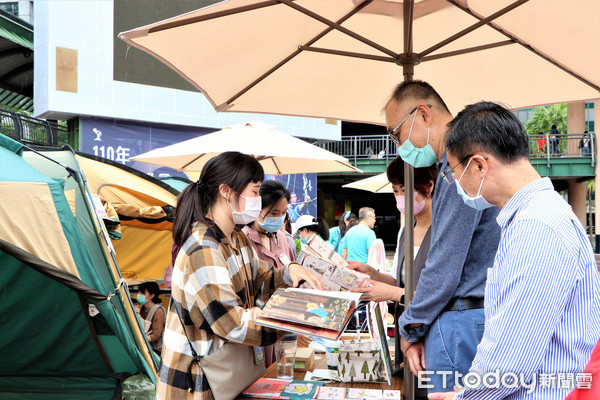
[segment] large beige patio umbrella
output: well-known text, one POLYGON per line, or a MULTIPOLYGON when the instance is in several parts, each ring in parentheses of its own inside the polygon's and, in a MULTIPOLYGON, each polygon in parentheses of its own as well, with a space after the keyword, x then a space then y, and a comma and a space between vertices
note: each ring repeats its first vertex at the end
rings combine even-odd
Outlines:
POLYGON ((331 172, 362 172, 350 164, 345 158, 277 130, 274 126, 257 122, 250 122, 243 124, 231 125, 219 131, 150 151, 131 158, 131 160, 169 167, 181 171, 201 171, 205 163, 214 156, 226 151, 237 151, 255 156, 260 162, 264 169, 266 174, 278 175, 300 173, 331 172))
POLYGON ((438 90, 454 114, 467 104, 483 99, 502 102, 514 109, 552 103, 589 100, 600 96, 600 0, 412 0, 230 0, 197 11, 120 34, 123 40, 153 55, 170 66, 201 91, 218 111, 252 112, 334 118, 342 120, 384 124, 382 111, 394 85, 414 68, 414 78, 428 81, 438 90), (402 25, 406 14, 409 25, 402 25))

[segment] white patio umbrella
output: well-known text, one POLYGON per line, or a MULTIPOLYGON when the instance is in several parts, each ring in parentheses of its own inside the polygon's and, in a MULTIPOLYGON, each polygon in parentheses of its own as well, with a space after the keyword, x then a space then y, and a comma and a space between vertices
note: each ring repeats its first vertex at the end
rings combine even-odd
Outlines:
POLYGON ((386 173, 380 174, 363 179, 350 183, 343 185, 344 188, 348 188, 357 189, 363 190, 375 193, 393 193, 392 185, 389 181, 387 177, 386 173))
POLYGON ((342 120, 384 124, 383 109, 395 84, 403 80, 403 75, 430 82, 442 96, 452 112, 456 113, 466 105, 482 99, 502 102, 514 109, 554 103, 600 99, 600 0, 256 0, 229 0, 180 16, 119 34, 126 42, 162 60, 201 91, 218 111, 268 113, 333 118, 342 120))
POLYGON ((258 159, 264 168, 266 174, 278 175, 300 173, 333 172, 363 172, 351 165, 347 159, 336 154, 279 131, 273 126, 257 122, 249 122, 244 124, 233 125, 216 132, 154 150, 132 157, 130 160, 168 167, 181 171, 201 171, 205 163, 214 156, 227 151, 237 151, 252 155, 258 159))

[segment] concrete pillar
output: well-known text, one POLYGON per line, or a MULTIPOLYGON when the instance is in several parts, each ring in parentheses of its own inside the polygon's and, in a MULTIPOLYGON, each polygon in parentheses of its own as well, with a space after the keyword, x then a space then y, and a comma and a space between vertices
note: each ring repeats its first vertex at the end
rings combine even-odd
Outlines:
MULTIPOLYGON (((585 130, 585 101, 580 103, 569 103, 567 106, 567 133, 572 134, 582 134, 585 130)), ((579 141, 581 137, 568 140, 567 149, 567 155, 574 156, 578 156, 581 151, 579 148, 579 141)))
MULTIPOLYGON (((568 181, 568 200, 574 212, 584 227, 586 226, 586 182, 578 182, 573 179, 568 181)), ((567 133, 572 134, 582 134, 585 129, 585 102, 579 103, 569 103, 567 106, 567 133)), ((581 136, 567 141, 567 155, 572 156, 577 156, 581 153, 578 147, 581 136)))
POLYGON ((576 179, 570 179, 566 182, 568 183, 568 201, 571 206, 573 211, 580 221, 585 229, 587 224, 586 219, 586 197, 587 193, 586 186, 586 182, 577 182, 576 179))

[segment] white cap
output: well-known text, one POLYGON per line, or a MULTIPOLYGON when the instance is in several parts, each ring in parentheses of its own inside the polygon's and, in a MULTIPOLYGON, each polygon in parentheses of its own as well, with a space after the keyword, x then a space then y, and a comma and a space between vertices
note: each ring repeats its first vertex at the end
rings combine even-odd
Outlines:
POLYGON ((302 215, 296 220, 294 230, 294 235, 299 229, 304 228, 310 226, 318 226, 318 223, 316 218, 310 215, 302 215))

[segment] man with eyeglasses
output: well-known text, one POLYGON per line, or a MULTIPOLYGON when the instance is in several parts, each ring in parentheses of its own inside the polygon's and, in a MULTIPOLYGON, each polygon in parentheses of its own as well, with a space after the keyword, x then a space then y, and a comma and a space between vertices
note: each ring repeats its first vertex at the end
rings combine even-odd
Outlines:
POLYGON ((577 383, 576 375, 581 374, 600 335, 600 281, 592 248, 582 225, 562 196, 555 191, 549 178, 541 178, 529 161, 529 138, 518 118, 510 110, 491 102, 481 102, 467 106, 450 124, 446 144, 450 163, 456 165, 453 172, 459 192, 474 205, 492 204, 501 209, 496 221, 501 228, 501 239, 493 267, 489 269, 485 295, 485 331, 473 362, 465 388, 455 396, 446 393, 430 394, 432 399, 526 399, 541 400, 564 399, 577 383))
MULTIPOLYGON (((453 390, 454 385, 461 383, 460 377, 468 371, 483 333, 484 323, 483 300, 487 269, 492 266, 500 235, 500 231, 495 219, 499 211, 496 207, 478 210, 466 205, 457 191, 457 187, 446 182, 443 177, 450 168, 445 149, 444 137, 448 124, 453 118, 441 97, 428 83, 420 81, 403 82, 397 86, 386 107, 386 120, 389 133, 398 146, 398 155, 414 167, 427 167, 436 163, 439 171, 432 207, 431 245, 425 268, 422 272, 413 299, 399 319, 399 333, 401 337, 401 348, 412 371, 416 376, 421 371, 425 371, 419 384, 430 392, 444 392, 453 390)), ((447 174, 446 179, 451 180, 451 175, 447 174)))

